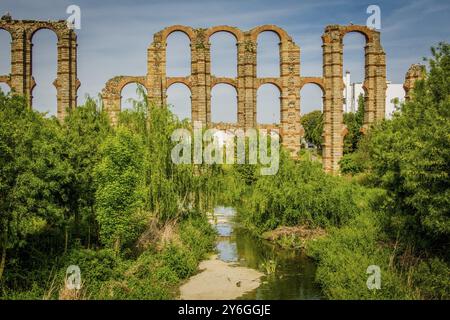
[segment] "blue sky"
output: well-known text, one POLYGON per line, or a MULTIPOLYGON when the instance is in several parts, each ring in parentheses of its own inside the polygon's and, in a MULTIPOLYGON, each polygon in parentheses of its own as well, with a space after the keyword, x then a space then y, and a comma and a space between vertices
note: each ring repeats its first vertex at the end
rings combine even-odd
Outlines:
MULTIPOLYGON (((361 1, 343 0, 330 1, 272 0, 207 1, 199 0, 188 1, 170 0, 161 1, 125 0, 104 1, 2 0, 0 4, 0 14, 9 11, 15 19, 67 19, 66 9, 71 3, 81 7, 81 30, 78 30, 78 76, 82 84, 79 90, 79 103, 83 102, 86 94, 96 96, 102 89, 107 80, 116 75, 146 75, 147 48, 152 41, 153 34, 169 25, 182 24, 197 27, 206 27, 225 24, 247 30, 261 24, 275 24, 284 28, 301 48, 301 75, 322 76, 322 59, 321 36, 327 24, 365 24, 368 16, 366 9, 371 3, 381 7, 381 40, 387 55, 387 78, 395 83, 401 83, 410 64, 420 62, 422 57, 429 55, 429 47, 441 41, 449 41, 450 25, 447 20, 450 13, 450 2, 434 0, 361 1)), ((34 40, 34 75, 38 85, 34 92, 36 109, 54 113, 56 104, 55 91, 51 84, 56 76, 56 37, 49 31, 43 30, 36 33, 34 40)), ((213 38, 212 61, 214 74, 226 76, 235 76, 235 44, 230 35, 219 34, 213 38)), ((352 72, 353 81, 362 81, 364 69, 363 52, 364 42, 361 35, 349 34, 344 39, 344 68, 352 72)), ((188 62, 187 40, 180 34, 175 34, 169 39, 168 52, 168 73, 182 75, 189 73, 188 62)), ((263 33, 257 41, 261 75, 270 75, 278 72, 277 40, 272 33, 263 33)), ((234 120, 235 112, 230 112, 236 94, 229 88, 222 86, 214 89, 213 117, 217 120, 234 120)), ((269 86, 258 91, 258 117, 268 123, 279 118, 277 93, 269 86)), ((184 88, 174 87, 169 90, 169 99, 180 115, 189 114, 188 103, 189 92, 184 88)), ((321 100, 319 88, 307 86, 302 91, 302 113, 321 107, 321 100)), ((9 35, 4 31, 0 31, 0 74, 9 73, 9 35)), ((123 91, 124 100, 133 95, 134 86, 127 86, 123 91)))

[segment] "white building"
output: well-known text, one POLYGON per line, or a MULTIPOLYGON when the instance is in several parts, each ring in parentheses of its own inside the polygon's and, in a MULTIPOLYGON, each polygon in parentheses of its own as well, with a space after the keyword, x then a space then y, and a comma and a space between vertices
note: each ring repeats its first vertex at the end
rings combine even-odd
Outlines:
MULTIPOLYGON (((360 94, 364 95, 364 91, 362 87, 362 83, 352 83, 351 81, 350 72, 347 71, 344 77, 344 103, 343 108, 344 112, 355 112, 358 108, 358 99, 360 94)), ((393 102, 394 99, 397 98, 399 102, 403 102, 405 95, 403 84, 393 84, 389 81, 387 81, 386 98, 386 118, 390 118, 395 110, 395 106, 393 102)))

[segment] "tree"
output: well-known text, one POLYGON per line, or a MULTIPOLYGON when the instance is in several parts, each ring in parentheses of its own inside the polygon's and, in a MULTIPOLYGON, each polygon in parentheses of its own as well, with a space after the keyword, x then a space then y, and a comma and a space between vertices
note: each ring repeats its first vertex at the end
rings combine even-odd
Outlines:
POLYGON ((322 148, 322 144, 323 140, 322 136, 323 130, 323 115, 321 111, 317 110, 304 115, 301 119, 301 123, 305 131, 305 138, 308 142, 313 143, 320 151, 322 148))
POLYGON ((0 279, 5 269, 7 250, 25 245, 27 236, 41 232, 42 230, 60 226, 64 223, 64 219, 67 209, 64 205, 65 201, 65 194, 61 191, 64 184, 68 182, 71 169, 69 163, 62 158, 61 153, 63 142, 60 125, 56 119, 47 119, 37 112, 31 110, 28 106, 25 98, 17 96, 6 96, 0 91, 0 247, 1 251, 0 270, 0 279))
POLYGON ((96 186, 96 217, 100 227, 100 239, 102 243, 118 252, 123 244, 136 239, 145 222, 139 211, 143 209, 145 201, 145 181, 144 177, 145 159, 144 147, 141 138, 126 128, 122 127, 106 139, 101 147, 102 159, 95 168, 94 175, 96 186))
POLYGON ((440 43, 437 48, 432 48, 432 57, 429 61, 429 71, 425 79, 417 82, 413 91, 411 100, 403 104, 400 111, 394 114, 392 120, 386 120, 370 132, 367 142, 367 147, 373 179, 376 185, 387 190, 388 197, 385 203, 387 208, 389 227, 403 235, 415 243, 418 247, 433 249, 445 249, 448 244, 450 232, 450 178, 450 66, 450 46, 446 43, 440 43))
POLYGON ((84 105, 80 106, 73 110, 69 110, 69 114, 66 118, 63 124, 64 148, 65 155, 70 164, 71 168, 70 183, 66 184, 64 189, 66 193, 69 208, 74 220, 75 237, 80 239, 81 235, 80 225, 84 219, 87 229, 87 241, 89 246, 91 231, 91 226, 95 220, 94 212, 95 194, 96 190, 93 181, 93 174, 94 168, 100 160, 100 154, 99 149, 107 135, 111 132, 111 128, 106 114, 98 110, 96 102, 92 99, 88 98, 84 105))
POLYGON ((344 138, 344 154, 352 153, 352 152, 356 151, 359 142, 362 136, 361 129, 364 123, 364 97, 361 93, 358 98, 358 110, 354 113, 350 112, 348 113, 344 113, 344 123, 347 127, 348 131, 347 135, 344 138))

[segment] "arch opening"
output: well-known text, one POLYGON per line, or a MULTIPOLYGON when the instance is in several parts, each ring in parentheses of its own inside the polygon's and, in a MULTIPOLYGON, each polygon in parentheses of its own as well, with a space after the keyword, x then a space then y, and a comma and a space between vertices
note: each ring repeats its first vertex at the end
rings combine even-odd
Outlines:
POLYGON ((32 74, 35 81, 36 85, 32 90, 32 103, 33 109, 47 114, 47 116, 57 116, 57 90, 53 83, 57 78, 57 61, 58 57, 57 48, 57 35, 51 30, 44 28, 34 32, 31 39, 33 44, 32 49, 32 66, 33 64, 32 74))
POLYGON ((189 87, 182 83, 174 83, 168 87, 166 94, 167 94, 167 103, 171 111, 181 120, 188 119, 192 119, 191 94, 189 87))
POLYGON ((360 93, 364 93, 363 85, 365 77, 365 54, 366 36, 359 32, 350 32, 345 35, 343 41, 343 61, 344 101, 343 112, 356 112, 358 108, 358 98, 360 93))
POLYGON ((323 112, 323 93, 322 88, 318 85, 314 83, 307 83, 300 89, 300 112, 302 116, 314 111, 318 111, 323 112))
POLYGON ((3 59, 0 59, 0 75, 6 75, 10 74, 11 70, 11 43, 12 39, 10 33, 4 29, 0 29, 0 55, 3 59))
POLYGON ((280 91, 276 85, 268 83, 259 87, 257 91, 257 124, 279 124, 280 122, 281 107, 280 98, 280 91))
POLYGON ((221 83, 214 86, 211 91, 211 121, 215 123, 223 122, 224 123, 237 123, 238 118, 237 113, 237 92, 234 86, 227 84, 221 83))
POLYGON ((281 39, 277 33, 272 31, 263 31, 258 35, 257 40, 257 77, 261 78, 264 77, 280 77, 280 43, 281 39))
POLYGON ((121 91, 121 109, 122 111, 127 110, 133 110, 135 106, 136 103, 142 102, 143 96, 142 98, 142 94, 147 95, 147 92, 145 88, 140 84, 136 82, 130 82, 123 87, 121 91), (144 92, 140 91, 144 90, 144 92))
POLYGON ((218 77, 224 77, 237 78, 237 46, 236 39, 234 35, 226 31, 220 31, 213 34, 210 38, 211 71, 211 74, 218 77))
POLYGON ((190 39, 184 32, 180 31, 174 31, 167 37, 166 42, 166 76, 171 77, 189 76, 191 73, 191 58, 190 39))

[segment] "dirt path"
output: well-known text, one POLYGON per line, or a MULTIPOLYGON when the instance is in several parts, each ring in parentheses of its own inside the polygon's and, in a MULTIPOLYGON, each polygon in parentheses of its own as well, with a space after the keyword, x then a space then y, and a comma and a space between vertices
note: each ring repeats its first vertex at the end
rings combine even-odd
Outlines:
POLYGON ((214 300, 220 300, 235 299, 247 292, 256 289, 260 284, 260 278, 264 275, 257 270, 233 265, 232 263, 227 263, 220 260, 216 256, 212 256, 209 260, 202 261, 199 266, 200 273, 190 278, 187 283, 180 287, 180 299, 187 300, 205 300, 209 299, 214 300))

